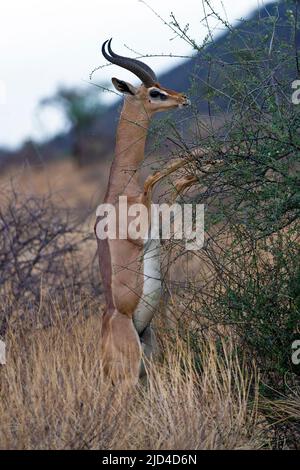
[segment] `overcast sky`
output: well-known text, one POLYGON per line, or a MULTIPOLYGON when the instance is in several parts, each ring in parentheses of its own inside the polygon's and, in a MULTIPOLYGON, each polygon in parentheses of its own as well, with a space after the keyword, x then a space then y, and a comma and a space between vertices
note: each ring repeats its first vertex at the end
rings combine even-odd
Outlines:
MULTIPOLYGON (((100 46, 105 39, 113 37, 113 46, 118 53, 131 55, 125 45, 143 54, 170 53, 180 55, 188 55, 192 52, 190 47, 180 39, 174 39, 174 35, 144 3, 138 0, 116 0, 110 1, 92 0, 2 0, 0 8, 0 133, 0 146, 15 147, 29 137, 41 139, 61 129, 63 124, 57 113, 51 111, 40 113, 38 104, 41 99, 54 93, 59 85, 84 86, 89 80, 89 74, 96 66, 106 63, 100 53, 100 46)), ((205 24, 201 21, 204 15, 202 0, 147 0, 148 4, 168 22, 172 11, 183 25, 189 22, 191 36, 201 43, 206 34, 205 24)), ((224 16, 224 8, 230 23, 246 16, 259 6, 269 3, 269 0, 211 0, 211 4, 224 16)), ((92 79, 98 83, 105 83, 114 75, 121 78, 135 80, 126 72, 115 66, 98 71, 92 79)), ((174 66, 181 59, 163 58, 148 58, 148 63, 158 73, 174 66)))

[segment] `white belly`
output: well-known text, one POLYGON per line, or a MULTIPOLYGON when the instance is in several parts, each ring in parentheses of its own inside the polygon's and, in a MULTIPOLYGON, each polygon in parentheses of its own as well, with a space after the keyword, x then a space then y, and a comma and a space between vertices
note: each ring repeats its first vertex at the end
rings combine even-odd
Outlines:
POLYGON ((160 260, 160 239, 145 240, 144 249, 144 257, 143 261, 144 269, 144 278, 143 293, 133 316, 134 326, 140 335, 150 323, 159 303, 161 295, 161 283, 160 260))

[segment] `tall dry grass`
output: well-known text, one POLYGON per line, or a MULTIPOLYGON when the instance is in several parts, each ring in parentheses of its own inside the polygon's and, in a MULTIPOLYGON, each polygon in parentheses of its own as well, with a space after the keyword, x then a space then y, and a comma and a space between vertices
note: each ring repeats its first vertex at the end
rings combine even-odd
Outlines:
MULTIPOLYGON (((140 384, 134 389, 123 386, 112 387, 103 379, 100 350, 101 314, 103 309, 102 296, 87 288, 80 275, 74 273, 71 284, 80 286, 78 292, 67 286, 66 280, 58 274, 56 280, 63 289, 59 296, 54 290, 49 294, 47 272, 42 271, 39 302, 28 302, 23 295, 2 297, 0 309, 7 317, 9 325, 5 335, 7 347, 7 365, 0 368, 0 448, 5 449, 209 449, 255 449, 273 447, 290 447, 291 438, 286 438, 277 424, 280 420, 299 422, 299 401, 297 397, 290 403, 285 397, 274 406, 272 402, 265 405, 259 391, 259 375, 254 364, 244 361, 235 348, 239 345, 236 336, 231 340, 232 329, 215 328, 208 322, 204 323, 202 306, 197 300, 193 302, 186 294, 199 290, 198 278, 200 274, 209 281, 213 269, 202 259, 193 264, 191 259, 174 276, 176 295, 170 291, 168 315, 158 313, 155 319, 162 354, 154 363, 148 365, 148 384, 140 384), (189 284, 189 289, 180 290, 181 280, 192 278, 195 284, 189 284), (191 335, 190 347, 185 331, 191 335), (179 324, 181 329, 180 335, 175 331, 179 324)), ((72 175, 68 197, 75 205, 80 195, 84 215, 88 203, 84 196, 91 193, 91 183, 96 188, 96 180, 92 178, 88 170, 79 192, 78 186, 72 184, 79 175, 72 175)), ((94 255, 94 242, 81 244, 78 254, 83 266, 91 265, 94 255)), ((38 187, 33 196, 38 198, 40 193, 47 195, 49 189, 38 180, 46 176, 41 172, 32 176, 38 187)), ((64 168, 52 165, 51 179, 64 168)), ((84 231, 92 231, 92 223, 86 220, 84 231)), ((24 174, 24 185, 31 183, 24 174)), ((64 177, 68 181, 70 167, 64 177)), ((90 283, 91 274, 85 273, 90 283)), ((297 431, 292 430, 292 435, 297 437, 297 431)))
POLYGON ((133 389, 121 385, 113 387, 103 379, 100 354, 100 315, 95 314, 87 318, 80 315, 67 322, 64 318, 56 319, 56 325, 50 328, 33 331, 14 329, 8 331, 6 338, 8 352, 6 365, 0 369, 0 414, 1 418, 0 445, 2 449, 203 449, 218 449, 259 448, 268 443, 259 424, 257 392, 259 379, 255 367, 247 368, 238 356, 231 342, 225 342, 219 350, 212 339, 208 339, 197 360, 197 367, 188 346, 178 338, 164 336, 160 338, 163 350, 163 359, 148 365, 148 383, 139 385, 133 389))
POLYGON ((261 401, 261 405, 260 407, 271 424, 274 430, 272 446, 274 448, 299 450, 300 434, 299 424, 300 420, 300 385, 298 379, 289 389, 289 393, 285 394, 277 394, 279 395, 277 399, 271 400, 264 397, 261 401))

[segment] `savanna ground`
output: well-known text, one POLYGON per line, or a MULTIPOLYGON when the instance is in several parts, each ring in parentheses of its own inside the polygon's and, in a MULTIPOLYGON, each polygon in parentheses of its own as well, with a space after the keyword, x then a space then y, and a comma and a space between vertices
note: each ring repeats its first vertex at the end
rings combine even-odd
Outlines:
MULTIPOLYGON (((187 131, 179 132, 183 125, 169 118, 154 123, 151 137, 155 136, 154 156, 147 156, 145 169, 156 160, 161 167, 158 155, 171 159, 173 154, 194 155, 193 161, 184 170, 183 175, 197 175, 198 181, 191 191, 176 200, 205 204, 205 243, 200 251, 186 252, 184 245, 173 239, 163 244, 163 260, 169 271, 164 280, 167 308, 156 313, 155 324, 160 346, 160 355, 148 368, 148 380, 134 388, 112 387, 103 379, 100 352, 101 315, 104 305, 95 251, 96 247, 93 231, 96 205, 103 200, 110 165, 105 159, 81 168, 70 158, 38 166, 10 167, 0 178, 0 244, 1 334, 7 345, 7 364, 0 369, 0 448, 16 449, 299 449, 300 419, 300 397, 299 368, 292 363, 292 343, 299 333, 299 186, 300 108, 291 102, 291 82, 299 72, 295 35, 299 25, 299 16, 293 8, 288 15, 288 33, 283 40, 280 34, 281 18, 275 14, 255 20, 260 26, 256 35, 243 29, 243 48, 234 41, 240 32, 222 44, 219 59, 204 50, 173 17, 171 27, 202 56, 195 64, 195 74, 209 70, 201 89, 199 80, 192 79, 190 93, 196 104, 200 98, 209 105, 205 120, 195 105, 187 131), (159 154, 160 137, 170 137, 174 146, 159 154), (196 148, 207 149, 210 163, 198 157, 196 148), (224 53, 224 46, 230 47, 230 59, 224 53), (216 125, 211 116, 219 117, 216 125)), ((156 197, 174 198, 174 183, 171 179, 156 197)))
MULTIPOLYGON (((7 347, 7 364, 1 368, 1 427, 0 436, 1 448, 14 449, 77 448, 100 449, 160 449, 257 448, 269 442, 269 437, 262 435, 261 424, 265 421, 258 411, 258 395, 259 375, 254 364, 248 366, 241 361, 231 340, 222 342, 220 355, 213 337, 209 333, 197 361, 201 361, 201 375, 188 342, 183 341, 174 328, 166 330, 164 318, 157 318, 157 324, 161 349, 161 360, 149 366, 148 385, 140 384, 136 389, 112 388, 103 380, 100 351, 101 314, 103 310, 101 291, 96 298, 85 284, 82 274, 71 268, 72 284, 79 283, 79 289, 67 283, 61 292, 59 284, 50 295, 36 264, 27 276, 37 271, 39 304, 35 304, 36 290, 28 301, 20 297, 28 295, 29 284, 22 293, 22 282, 5 291, 5 308, 13 307, 5 336, 7 347)), ((23 211, 26 201, 38 201, 46 196, 47 204, 61 204, 67 201, 69 206, 84 207, 83 213, 91 203, 90 195, 102 191, 107 167, 95 177, 95 168, 80 170, 70 160, 37 170, 31 168, 11 169, 1 180, 3 209, 8 203, 7 198, 12 196, 12 188, 18 188, 19 203, 23 211)), ((76 234, 74 243, 79 245, 79 263, 85 266, 92 263, 95 250, 95 240, 81 242, 80 237, 86 238, 81 232, 76 234)), ((80 228, 93 233, 93 217, 80 228)), ((63 252, 58 262, 68 263, 63 252)), ((26 258, 26 252, 19 255, 21 264, 26 258)), ((61 277, 58 283, 65 283, 61 277)))

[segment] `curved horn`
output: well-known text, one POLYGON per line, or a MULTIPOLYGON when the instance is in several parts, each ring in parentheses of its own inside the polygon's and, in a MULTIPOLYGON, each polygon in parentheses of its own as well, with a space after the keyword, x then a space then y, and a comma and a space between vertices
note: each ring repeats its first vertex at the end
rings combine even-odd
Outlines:
MULTIPOLYGON (((157 82, 157 78, 156 75, 152 69, 146 64, 136 59, 130 59, 132 58, 128 59, 140 67, 144 70, 145 70, 147 74, 151 77, 154 82, 157 82)), ((123 57, 113 52, 111 48, 111 44, 112 38, 111 38, 108 43, 107 48, 110 55, 115 58, 123 58, 123 57)))
POLYGON ((120 56, 114 53, 111 48, 111 43, 112 39, 111 39, 104 42, 102 46, 102 53, 105 58, 110 62, 116 65, 118 65, 130 71, 136 75, 143 83, 147 87, 153 86, 157 81, 156 75, 151 68, 142 62, 135 59, 120 56), (105 47, 108 42, 108 50, 110 55, 107 54, 105 47))

